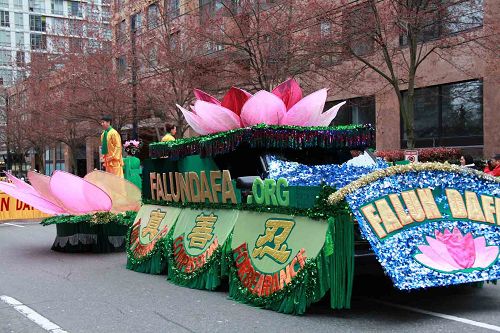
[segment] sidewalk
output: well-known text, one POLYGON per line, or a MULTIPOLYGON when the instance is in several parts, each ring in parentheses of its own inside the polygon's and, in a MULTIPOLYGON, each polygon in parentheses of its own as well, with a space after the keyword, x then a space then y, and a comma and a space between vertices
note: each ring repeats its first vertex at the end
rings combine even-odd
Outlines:
POLYGON ((8 223, 23 224, 36 224, 40 223, 43 219, 44 218, 37 218, 35 219, 18 219, 20 220, 14 219, 4 220, 0 220, 0 224, 8 223))

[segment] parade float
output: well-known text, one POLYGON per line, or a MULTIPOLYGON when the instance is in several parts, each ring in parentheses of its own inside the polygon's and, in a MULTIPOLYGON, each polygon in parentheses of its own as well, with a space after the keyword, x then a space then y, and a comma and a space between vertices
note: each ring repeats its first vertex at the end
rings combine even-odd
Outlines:
POLYGON ((69 252, 95 252, 99 253, 121 251, 125 250, 125 238, 128 228, 135 217, 140 207, 140 191, 136 186, 120 177, 101 171, 93 171, 82 178, 63 171, 56 170, 50 177, 31 171, 27 173, 30 185, 8 173, 7 177, 10 182, 0 182, 0 189, 8 194, 48 215, 54 215, 44 219, 41 225, 50 225, 55 224, 57 235, 52 247, 54 251, 69 252))
POLYGON ((328 127, 342 103, 323 113, 326 94, 325 88, 303 98, 296 81, 289 80, 270 92, 262 91, 252 95, 233 87, 221 101, 199 90, 195 90, 196 100, 191 111, 180 108, 190 126, 202 136, 150 145, 150 158, 144 162, 142 191, 143 205, 127 237, 127 269, 154 274, 166 273, 170 282, 191 288, 213 290, 227 282, 231 299, 284 313, 303 314, 309 305, 327 296, 333 309, 350 308, 355 261, 358 255, 374 254, 396 287, 403 290, 494 280, 500 277, 498 258, 500 241, 500 182, 483 173, 439 163, 389 167, 384 161, 374 159, 368 164, 350 163, 351 151, 374 147, 374 129, 369 125, 328 127))

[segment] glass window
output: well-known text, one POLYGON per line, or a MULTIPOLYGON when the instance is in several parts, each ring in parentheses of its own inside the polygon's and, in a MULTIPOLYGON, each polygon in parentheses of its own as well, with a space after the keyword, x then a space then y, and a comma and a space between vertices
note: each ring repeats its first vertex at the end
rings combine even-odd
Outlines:
POLYGON ((9 11, 0 10, 0 26, 5 27, 10 27, 9 12, 9 11))
POLYGON ((9 69, 0 69, 0 85, 8 86, 12 84, 13 80, 13 71, 9 69))
MULTIPOLYGON (((374 96, 369 96, 367 97, 362 97, 354 98, 346 100, 347 103, 343 106, 342 106, 337 115, 331 124, 335 126, 353 124, 370 124, 375 125, 375 100, 374 96)), ((335 101, 333 102, 327 102, 325 105, 324 111, 328 110, 335 105, 342 101, 335 101)))
POLYGON ((483 17, 484 13, 483 8, 483 0, 468 0, 466 1, 461 1, 450 5, 446 8, 444 20, 443 33, 451 34, 476 28, 483 26, 483 17))
MULTIPOLYGON (((68 23, 69 30, 69 34, 75 36, 81 36, 83 32, 83 25, 82 25, 80 20, 69 20, 68 23)), ((63 19, 63 24, 64 24, 66 20, 63 19)))
POLYGON ((7 8, 8 10, 9 6, 9 1, 7 0, 0 0, 0 8, 7 8))
POLYGON ((332 23, 328 20, 324 20, 320 22, 320 34, 322 38, 326 38, 330 36, 332 31, 332 23))
POLYGON ((23 32, 17 32, 15 33, 16 41, 16 47, 23 49, 25 45, 24 34, 23 32))
POLYGON ((5 47, 11 47, 11 32, 9 31, 0 30, 0 46, 5 47))
POLYGON ((65 31, 67 31, 65 22, 66 20, 67 19, 59 18, 52 18, 52 23, 51 32, 55 34, 64 34, 65 31))
POLYGON ((444 137, 464 136, 477 135, 481 136, 483 132, 482 92, 482 81, 473 81, 443 86, 442 89, 442 129, 444 137))
POLYGON ((45 11, 45 0, 29 0, 29 9, 31 12, 44 13, 45 11))
MULTIPOLYGON (((465 0, 461 1, 443 0, 437 3, 427 2, 421 2, 424 10, 430 13, 426 19, 416 27, 420 30, 417 40, 420 42, 424 42, 432 40, 452 34, 480 27, 483 25, 483 18, 484 14, 483 5, 483 0, 465 0)), ((400 45, 404 46, 408 44, 408 37, 403 33, 400 37, 400 45)))
POLYGON ((37 15, 30 15, 30 30, 32 31, 45 32, 46 30, 46 17, 37 15))
POLYGON ((14 15, 15 21, 15 28, 18 29, 24 29, 24 17, 23 13, 15 13, 15 17, 14 15))
POLYGON ((17 9, 21 9, 22 11, 23 7, 23 0, 16 0, 12 1, 14 2, 14 8, 17 9))
POLYGON ((119 43, 123 43, 125 41, 126 37, 126 21, 124 20, 122 20, 119 25, 118 28, 117 40, 119 43))
MULTIPOLYGON (((370 26, 368 22, 374 21, 374 15, 372 9, 369 4, 364 4, 351 8, 344 13, 343 26, 343 31, 345 39, 349 41, 346 46, 349 53, 353 53, 359 56, 362 56, 372 52, 373 48, 373 37, 374 31, 367 31, 366 27, 370 26)), ((372 27, 376 27, 374 23, 372 27)))
POLYGON ((70 9, 70 16, 82 17, 82 11, 80 2, 75 1, 71 1, 70 4, 71 4, 70 9))
POLYGON ((59 15, 64 15, 63 4, 63 0, 51 0, 51 10, 52 14, 59 15))
POLYGON ((132 15, 130 21, 130 27, 131 31, 135 31, 140 32, 142 28, 142 14, 140 13, 136 13, 132 15))
POLYGON ((109 21, 111 17, 110 8, 106 6, 102 6, 101 9, 101 14, 104 21, 109 21))
POLYGON ((202 23, 214 16, 216 16, 220 10, 224 8, 224 6, 222 2, 222 0, 199 0, 200 12, 200 20, 202 23))
POLYGON ((30 36, 30 41, 31 49, 36 50, 45 50, 46 48, 47 43, 46 42, 46 35, 40 34, 31 33, 30 36))
POLYGON ((53 173, 54 169, 54 163, 53 158, 54 160, 54 150, 50 148, 48 149, 46 149, 44 158, 45 160, 45 174, 50 176, 53 173))
POLYGON ((64 161, 64 148, 62 144, 60 143, 56 145, 55 154, 56 162, 57 160, 61 161, 60 160, 64 161))
POLYGON ((127 67, 126 59, 125 56, 121 56, 116 59, 118 74, 118 75, 120 79, 123 79, 126 73, 127 67))
POLYGON ((16 65, 19 67, 24 67, 26 63, 25 62, 25 52, 23 51, 16 51, 16 65))
POLYGON ((159 24, 159 13, 157 4, 152 4, 148 7, 147 11, 148 29, 152 29, 156 28, 159 24))
POLYGON ((172 19, 178 17, 180 14, 180 1, 178 0, 165 0, 164 4, 166 13, 169 18, 172 19))
MULTIPOLYGON (((455 83, 418 89, 415 90, 414 115, 414 121, 415 143, 417 147, 442 146, 456 146, 483 145, 483 110, 482 81, 478 80, 464 82, 455 83)), ((405 147, 405 138, 404 127, 401 121, 403 143, 405 147)), ((403 92, 405 100, 408 93, 403 92)))
POLYGON ((12 65, 11 51, 9 50, 0 50, 0 65, 3 66, 7 66, 12 65))
POLYGON ((157 48, 155 47, 151 47, 148 54, 148 59, 149 67, 152 68, 156 68, 158 64, 157 53, 157 48))

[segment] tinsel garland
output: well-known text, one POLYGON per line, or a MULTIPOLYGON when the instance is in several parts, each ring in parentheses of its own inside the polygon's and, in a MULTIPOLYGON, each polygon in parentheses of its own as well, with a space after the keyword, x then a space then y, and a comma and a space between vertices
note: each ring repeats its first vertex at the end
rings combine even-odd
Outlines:
POLYGON ((202 156, 212 156, 233 151, 242 143, 246 143, 252 148, 274 149, 279 150, 293 149, 297 150, 309 148, 340 149, 366 148, 374 145, 375 132, 371 125, 353 125, 333 127, 317 127, 281 126, 260 124, 251 127, 241 128, 198 137, 186 138, 168 142, 151 143, 149 149, 151 158, 169 157, 172 161, 186 156, 198 154, 202 156))
POLYGON ((44 219, 39 223, 45 226, 53 224, 68 223, 76 223, 87 222, 91 224, 103 224, 114 223, 128 226, 132 224, 138 212, 132 211, 129 211, 117 214, 109 212, 100 212, 92 214, 78 215, 60 215, 47 218, 44 219))
POLYGON ((232 251, 226 254, 225 259, 230 269, 229 282, 229 297, 241 303, 245 303, 279 312, 298 315, 303 314, 311 304, 320 300, 330 288, 331 302, 331 308, 335 309, 350 308, 354 267, 353 222, 349 223, 344 219, 329 218, 329 227, 324 245, 316 258, 309 258, 294 278, 280 290, 268 296, 259 296, 253 293, 243 285, 239 278, 232 251))
POLYGON ((331 186, 324 185, 317 198, 313 207, 304 209, 305 208, 300 208, 276 206, 266 206, 262 205, 241 203, 237 204, 221 203, 209 203, 205 202, 201 203, 185 202, 172 202, 148 199, 144 199, 142 203, 146 204, 168 206, 183 208, 198 209, 220 209, 243 210, 259 212, 282 214, 293 216, 304 216, 313 219, 325 219, 336 214, 337 207, 328 204, 327 200, 330 194, 334 192, 334 190, 331 186))
POLYGON ((168 279, 174 283, 183 286, 195 289, 214 290, 220 286, 222 278, 229 275, 228 267, 223 259, 227 253, 231 251, 232 230, 223 245, 218 246, 202 267, 192 272, 188 273, 184 272, 177 267, 172 249, 173 247, 173 237, 169 238, 166 244, 166 251, 168 258, 168 279))
POLYGON ((130 227, 126 235, 126 243, 127 261, 126 268, 138 272, 152 274, 160 274, 165 273, 168 261, 166 252, 168 239, 171 238, 175 225, 173 225, 167 234, 156 242, 152 249, 146 255, 138 257, 136 255, 131 249, 131 236, 133 232, 133 226, 130 227))
POLYGON ((476 170, 468 168, 463 168, 455 165, 444 163, 412 163, 414 164, 403 165, 399 165, 375 171, 353 182, 330 195, 327 202, 332 205, 341 201, 345 198, 345 196, 364 186, 373 182, 381 178, 388 177, 396 174, 412 172, 429 171, 441 171, 459 173, 457 174, 471 175, 494 182, 500 183, 500 179, 476 170))

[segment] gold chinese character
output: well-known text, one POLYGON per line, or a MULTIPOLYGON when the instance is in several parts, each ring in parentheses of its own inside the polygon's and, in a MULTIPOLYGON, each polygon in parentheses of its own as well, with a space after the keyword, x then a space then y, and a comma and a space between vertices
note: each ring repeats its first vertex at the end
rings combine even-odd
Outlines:
POLYGON ((295 223, 293 220, 270 219, 266 221, 266 227, 265 234, 259 236, 256 242, 255 247, 252 253, 252 257, 261 259, 264 255, 268 255, 278 262, 281 263, 285 263, 288 259, 292 250, 288 250, 285 242, 289 236, 295 223), (282 231, 278 234, 279 229, 282 231))
POLYGON ((145 228, 142 229, 141 236, 145 237, 149 235, 149 241, 152 241, 157 235, 159 231, 159 227, 162 221, 166 214, 166 212, 162 212, 162 211, 158 209, 159 210, 154 210, 150 213, 150 217, 148 222, 145 228))
POLYGON ((190 241, 189 246, 198 248, 203 249, 209 240, 210 241, 213 237, 213 227, 218 217, 211 214, 206 217, 203 213, 196 217, 196 225, 187 236, 190 241))

